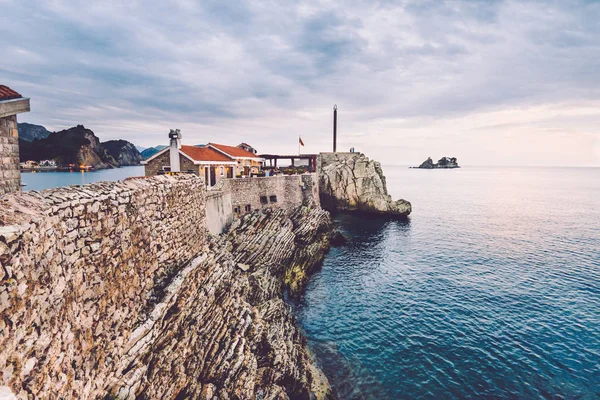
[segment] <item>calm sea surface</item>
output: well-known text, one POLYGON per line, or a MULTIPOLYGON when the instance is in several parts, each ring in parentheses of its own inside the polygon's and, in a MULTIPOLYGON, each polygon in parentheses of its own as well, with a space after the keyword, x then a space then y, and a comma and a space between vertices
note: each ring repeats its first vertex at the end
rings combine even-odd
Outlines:
POLYGON ((304 299, 297 306, 298 317, 311 346, 339 396, 343 399, 537 399, 545 398, 600 399, 600 169, 558 168, 468 168, 430 171, 384 166, 391 195, 412 201, 413 212, 408 223, 344 215, 335 218, 349 239, 348 245, 330 251, 320 272, 311 279, 304 299))
POLYGON ((21 174, 22 182, 27 185, 22 190, 35 190, 39 191, 54 187, 74 185, 81 185, 101 181, 109 181, 122 180, 128 177, 135 176, 144 176, 144 166, 133 166, 131 167, 125 167, 87 172, 81 172, 77 171, 69 172, 34 172, 36 173, 26 172, 21 174))

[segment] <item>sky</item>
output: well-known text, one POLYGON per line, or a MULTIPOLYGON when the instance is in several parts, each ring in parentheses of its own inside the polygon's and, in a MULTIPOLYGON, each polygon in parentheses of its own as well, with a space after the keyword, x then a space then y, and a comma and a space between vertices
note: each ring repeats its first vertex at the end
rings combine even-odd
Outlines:
POLYGON ((600 166, 600 1, 479 1, 475 0, 433 1, 255 1, 241 2, 184 0, 157 2, 133 0, 124 1, 0 0, 0 82, 31 98, 31 113, 19 115, 20 121, 41 124, 53 131, 81 124, 93 130, 101 140, 125 139, 144 147, 167 143, 169 129, 181 128, 184 144, 249 142, 261 153, 298 153, 298 135, 304 141, 303 154, 332 150, 332 105, 338 105, 338 150, 346 151, 351 147, 384 164, 415 165, 429 157, 455 156, 461 165, 600 166))

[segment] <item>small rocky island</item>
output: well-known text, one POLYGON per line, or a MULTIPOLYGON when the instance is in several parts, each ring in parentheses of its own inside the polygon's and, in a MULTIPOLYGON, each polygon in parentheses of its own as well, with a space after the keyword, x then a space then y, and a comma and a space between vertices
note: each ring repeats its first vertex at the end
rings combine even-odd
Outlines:
POLYGON ((423 169, 447 169, 460 168, 457 162, 457 158, 453 157, 444 157, 440 159, 437 163, 433 163, 433 161, 430 157, 426 160, 416 168, 423 169))

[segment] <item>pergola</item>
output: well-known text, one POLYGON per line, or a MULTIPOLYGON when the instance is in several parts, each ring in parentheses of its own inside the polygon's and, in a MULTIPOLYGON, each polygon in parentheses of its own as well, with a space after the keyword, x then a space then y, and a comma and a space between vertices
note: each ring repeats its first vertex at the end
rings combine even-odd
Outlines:
POLYGON ((291 160, 291 165, 294 166, 295 164, 295 160, 309 160, 309 168, 311 172, 316 172, 317 166, 317 154, 308 154, 286 155, 263 154, 259 156, 264 159, 269 162, 269 166, 275 168, 277 167, 277 161, 282 159, 285 160, 291 160))

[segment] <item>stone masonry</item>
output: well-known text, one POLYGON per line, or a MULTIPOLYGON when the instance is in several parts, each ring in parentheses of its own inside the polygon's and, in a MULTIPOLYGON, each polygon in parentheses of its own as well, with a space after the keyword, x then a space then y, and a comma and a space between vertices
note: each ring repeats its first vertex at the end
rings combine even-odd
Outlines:
MULTIPOLYGON (((227 235, 209 236, 206 227, 207 193, 202 179, 188 173, 53 189, 42 192, 15 192, 0 198, 0 398, 21 399, 185 399, 326 399, 331 395, 327 380, 312 362, 290 307, 283 301, 285 289, 298 294, 329 247, 332 224, 328 213, 318 207, 272 207, 254 211, 235 221, 227 235)), ((290 190, 296 204, 306 195, 299 185, 311 176, 297 176, 264 182, 279 182, 279 190, 290 190)))
POLYGON ((16 115, 12 115, 0 119, 0 154, 1 158, 0 169, 0 196, 6 193, 20 190, 21 186, 19 160, 19 152, 17 120, 16 115))
POLYGON ((114 377, 131 335, 163 295, 162 290, 182 265, 197 255, 206 244, 205 211, 205 188, 202 180, 190 175, 132 179, 122 182, 106 182, 78 187, 57 188, 43 192, 22 192, 5 195, 0 201, 0 386, 11 387, 19 398, 46 398, 50 392, 53 398, 95 398, 106 391, 105 385, 114 377))
MULTIPOLYGON (((170 155, 169 151, 166 151, 151 162, 147 163, 145 166, 145 176, 149 177, 158 175, 159 171, 163 170, 163 166, 170 166, 170 155)), ((192 172, 198 176, 203 177, 205 176, 199 172, 199 165, 195 165, 190 159, 180 154, 180 168, 182 172, 192 172)))
POLYGON ((234 215, 243 215, 251 211, 273 207, 291 210, 301 205, 314 206, 320 206, 318 178, 316 173, 297 175, 284 175, 268 177, 239 178, 222 180, 214 189, 220 190, 231 194, 231 199, 234 215))

